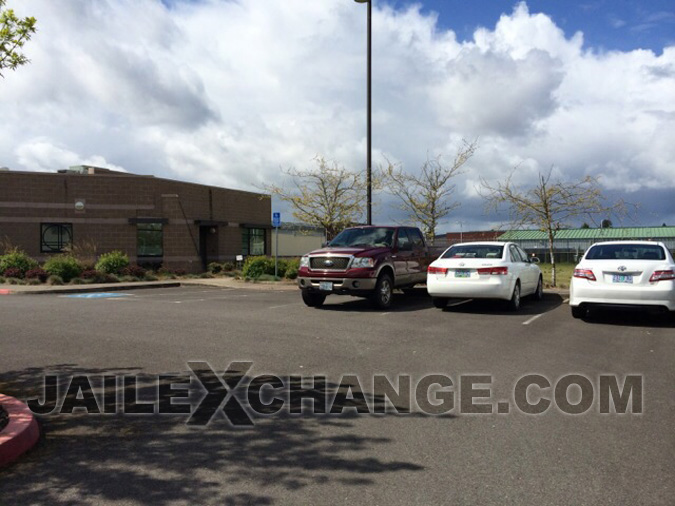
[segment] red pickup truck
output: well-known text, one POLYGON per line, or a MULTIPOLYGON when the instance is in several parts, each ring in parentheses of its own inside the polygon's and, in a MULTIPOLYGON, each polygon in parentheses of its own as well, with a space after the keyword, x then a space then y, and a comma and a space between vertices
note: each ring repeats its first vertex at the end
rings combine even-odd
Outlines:
POLYGON ((310 252, 301 258, 297 281, 305 304, 311 307, 321 307, 328 294, 345 294, 370 298, 376 308, 387 309, 392 302, 394 288, 408 289, 419 283, 426 283, 426 271, 433 258, 420 230, 414 227, 392 226, 359 226, 345 229, 339 234, 324 248, 310 252))

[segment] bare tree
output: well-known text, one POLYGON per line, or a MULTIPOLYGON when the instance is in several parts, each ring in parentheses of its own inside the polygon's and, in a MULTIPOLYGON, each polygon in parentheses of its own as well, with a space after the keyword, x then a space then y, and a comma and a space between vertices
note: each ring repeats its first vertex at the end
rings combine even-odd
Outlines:
POLYGON ((328 239, 332 239, 342 229, 360 221, 363 217, 366 188, 366 183, 363 174, 350 171, 334 162, 329 162, 318 155, 314 160, 317 165, 314 169, 301 170, 290 168, 282 171, 292 179, 292 186, 288 188, 272 184, 263 186, 264 190, 278 196, 281 200, 289 203, 293 210, 293 216, 301 222, 325 228, 328 239))
POLYGON ((401 209, 407 212, 409 218, 420 224, 427 239, 433 240, 438 222, 459 206, 460 202, 449 200, 455 190, 455 185, 451 183, 452 178, 461 174, 463 165, 473 156, 477 148, 477 142, 469 143, 465 141, 451 164, 444 163, 440 155, 433 158, 428 158, 421 168, 418 174, 411 174, 404 172, 400 165, 394 165, 389 163, 383 174, 384 186, 401 201, 401 209))
POLYGON ((551 257, 552 270, 551 279, 552 286, 556 286, 556 277, 555 260, 553 244, 557 231, 573 218, 584 216, 594 221, 595 217, 610 213, 620 216, 626 214, 626 205, 622 200, 612 204, 607 204, 602 194, 597 178, 587 176, 578 182, 552 181, 552 169, 546 174, 539 173, 535 186, 523 189, 514 185, 512 179, 515 168, 503 183, 492 184, 481 178, 481 194, 485 200, 488 208, 495 211, 503 206, 507 206, 513 226, 517 228, 533 226, 547 234, 549 253, 551 257))

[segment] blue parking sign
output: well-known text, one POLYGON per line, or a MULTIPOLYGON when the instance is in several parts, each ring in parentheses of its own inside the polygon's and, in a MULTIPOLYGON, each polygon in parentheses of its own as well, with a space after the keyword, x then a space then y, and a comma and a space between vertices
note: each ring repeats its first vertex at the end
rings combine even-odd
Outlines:
POLYGON ((280 227, 281 223, 281 215, 279 212, 275 212, 274 214, 273 212, 273 226, 276 228, 280 227))

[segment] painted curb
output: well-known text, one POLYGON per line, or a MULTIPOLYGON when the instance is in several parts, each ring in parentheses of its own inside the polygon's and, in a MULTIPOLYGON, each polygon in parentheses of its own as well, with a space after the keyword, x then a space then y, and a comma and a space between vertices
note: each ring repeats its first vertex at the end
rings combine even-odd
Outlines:
POLYGON ((0 394, 0 403, 9 415, 9 423, 0 433, 0 467, 5 466, 15 461, 23 454, 32 448, 38 441, 40 437, 40 430, 37 421, 26 405, 12 397, 0 394))

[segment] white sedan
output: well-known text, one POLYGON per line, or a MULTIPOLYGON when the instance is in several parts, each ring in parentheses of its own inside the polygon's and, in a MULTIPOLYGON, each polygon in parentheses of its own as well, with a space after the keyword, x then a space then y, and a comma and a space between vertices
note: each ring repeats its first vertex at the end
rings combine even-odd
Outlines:
POLYGON ((570 305, 572 314, 576 319, 586 316, 589 306, 613 306, 618 308, 632 306, 647 308, 664 308, 675 312, 675 261, 665 245, 661 242, 647 241, 615 241, 597 243, 591 246, 575 268, 570 287, 570 305))
POLYGON ((442 308, 446 306, 449 298, 465 298, 474 299, 478 298, 499 299, 508 301, 510 309, 516 311, 520 306, 522 296, 532 295, 539 300, 543 297, 543 284, 541 270, 520 247, 513 243, 505 242, 474 242, 456 244, 447 249, 438 259, 431 263, 427 271, 427 290, 431 297, 435 307, 442 308))

